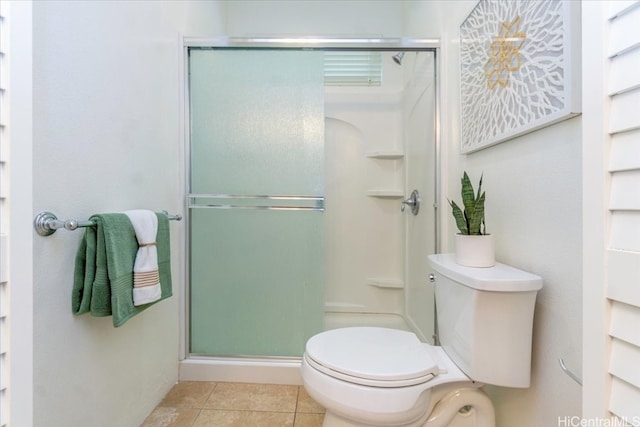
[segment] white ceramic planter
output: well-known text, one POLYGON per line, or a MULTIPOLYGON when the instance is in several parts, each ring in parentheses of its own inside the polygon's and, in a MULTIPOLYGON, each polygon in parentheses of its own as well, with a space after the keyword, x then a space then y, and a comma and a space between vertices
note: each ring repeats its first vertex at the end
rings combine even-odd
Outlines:
POLYGON ((472 267, 491 267, 495 265, 495 245, 493 235, 468 235, 456 234, 455 238, 456 250, 456 262, 461 265, 472 267))

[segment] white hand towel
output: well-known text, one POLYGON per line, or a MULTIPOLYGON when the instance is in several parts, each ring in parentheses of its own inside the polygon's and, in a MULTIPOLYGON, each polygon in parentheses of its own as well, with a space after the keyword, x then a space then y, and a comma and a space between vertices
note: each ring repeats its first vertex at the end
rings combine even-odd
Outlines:
POLYGON ((139 247, 135 259, 133 272, 134 276, 133 299, 134 306, 144 305, 161 299, 161 290, 158 267, 156 240, 158 222, 156 214, 152 211, 148 210, 130 210, 124 212, 128 217, 134 228, 139 247))

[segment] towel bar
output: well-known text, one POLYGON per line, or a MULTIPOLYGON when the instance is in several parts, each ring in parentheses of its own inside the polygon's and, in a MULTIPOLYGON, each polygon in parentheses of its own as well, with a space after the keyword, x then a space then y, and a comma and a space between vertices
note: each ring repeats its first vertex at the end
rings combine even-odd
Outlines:
POLYGON ((325 209, 324 204, 325 200, 324 196, 316 195, 243 195, 221 194, 190 194, 188 196, 188 208, 228 209, 271 210, 284 211, 316 211, 323 212, 325 209), (208 200, 213 200, 213 203, 209 203, 208 200))
MULTIPOLYGON (((48 236, 54 233, 58 229, 63 228, 71 231, 83 227, 89 227, 95 225, 95 222, 89 220, 85 221, 79 221, 72 219, 63 221, 58 219, 56 215, 47 211, 43 211, 36 215, 33 223, 36 231, 40 236, 48 236)), ((178 214, 176 215, 171 215, 166 211, 162 211, 168 218, 170 220, 174 220, 178 221, 182 220, 182 216, 178 214)))

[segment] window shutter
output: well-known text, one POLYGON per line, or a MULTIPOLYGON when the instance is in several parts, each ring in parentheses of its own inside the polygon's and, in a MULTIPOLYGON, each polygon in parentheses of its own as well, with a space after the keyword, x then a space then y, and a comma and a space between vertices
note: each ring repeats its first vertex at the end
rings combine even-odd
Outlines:
POLYGON ((610 104, 608 129, 610 145, 609 169, 610 177, 610 239, 607 250, 607 296, 611 304, 609 333, 611 340, 609 373, 611 377, 611 387, 609 399, 609 411, 634 426, 640 426, 640 375, 638 369, 640 362, 640 335, 638 327, 640 316, 640 246, 640 119, 636 106, 640 105, 640 76, 637 70, 640 63, 640 33, 637 29, 640 18, 640 1, 632 2, 611 2, 609 18, 609 92, 610 104))
MULTIPOLYGON (((7 208, 6 191, 7 185, 6 158, 8 138, 6 126, 7 112, 6 91, 7 79, 6 73, 7 69, 7 28, 4 10, 0 7, 0 427, 7 426, 8 393, 7 388, 7 377, 8 369, 7 362, 8 324, 7 316, 8 294, 8 250, 7 221, 6 216, 7 208)), ((6 6, 1 1, 0 6, 6 6)))
POLYGON ((382 82, 382 52, 354 51, 327 51, 324 58, 325 80, 325 85, 334 86, 380 86, 382 82))

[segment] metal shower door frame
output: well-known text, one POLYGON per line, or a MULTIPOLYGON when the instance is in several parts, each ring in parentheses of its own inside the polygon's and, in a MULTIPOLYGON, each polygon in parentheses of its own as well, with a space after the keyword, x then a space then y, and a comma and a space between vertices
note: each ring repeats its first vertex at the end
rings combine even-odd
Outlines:
MULTIPOLYGON (((434 207, 436 211, 434 224, 435 252, 440 252, 441 245, 439 203, 441 196, 441 137, 440 42, 439 38, 385 37, 331 37, 319 36, 297 37, 238 37, 230 36, 210 38, 188 37, 180 36, 179 64, 181 114, 180 129, 182 150, 180 160, 185 169, 181 177, 179 194, 185 213, 181 231, 180 245, 183 249, 179 272, 183 284, 178 291, 179 296, 180 338, 179 361, 200 357, 189 354, 189 321, 190 317, 189 306, 189 270, 189 242, 190 218, 188 213, 193 195, 189 193, 191 169, 190 164, 190 142, 189 53, 190 48, 211 49, 263 49, 318 50, 361 50, 384 51, 430 51, 434 53, 435 69, 435 137, 434 207)), ((253 359, 259 362, 273 358, 260 357, 253 359)), ((287 359, 297 360, 300 358, 275 358, 286 363, 287 359)), ((230 359, 221 357, 207 357, 207 359, 230 359)))

